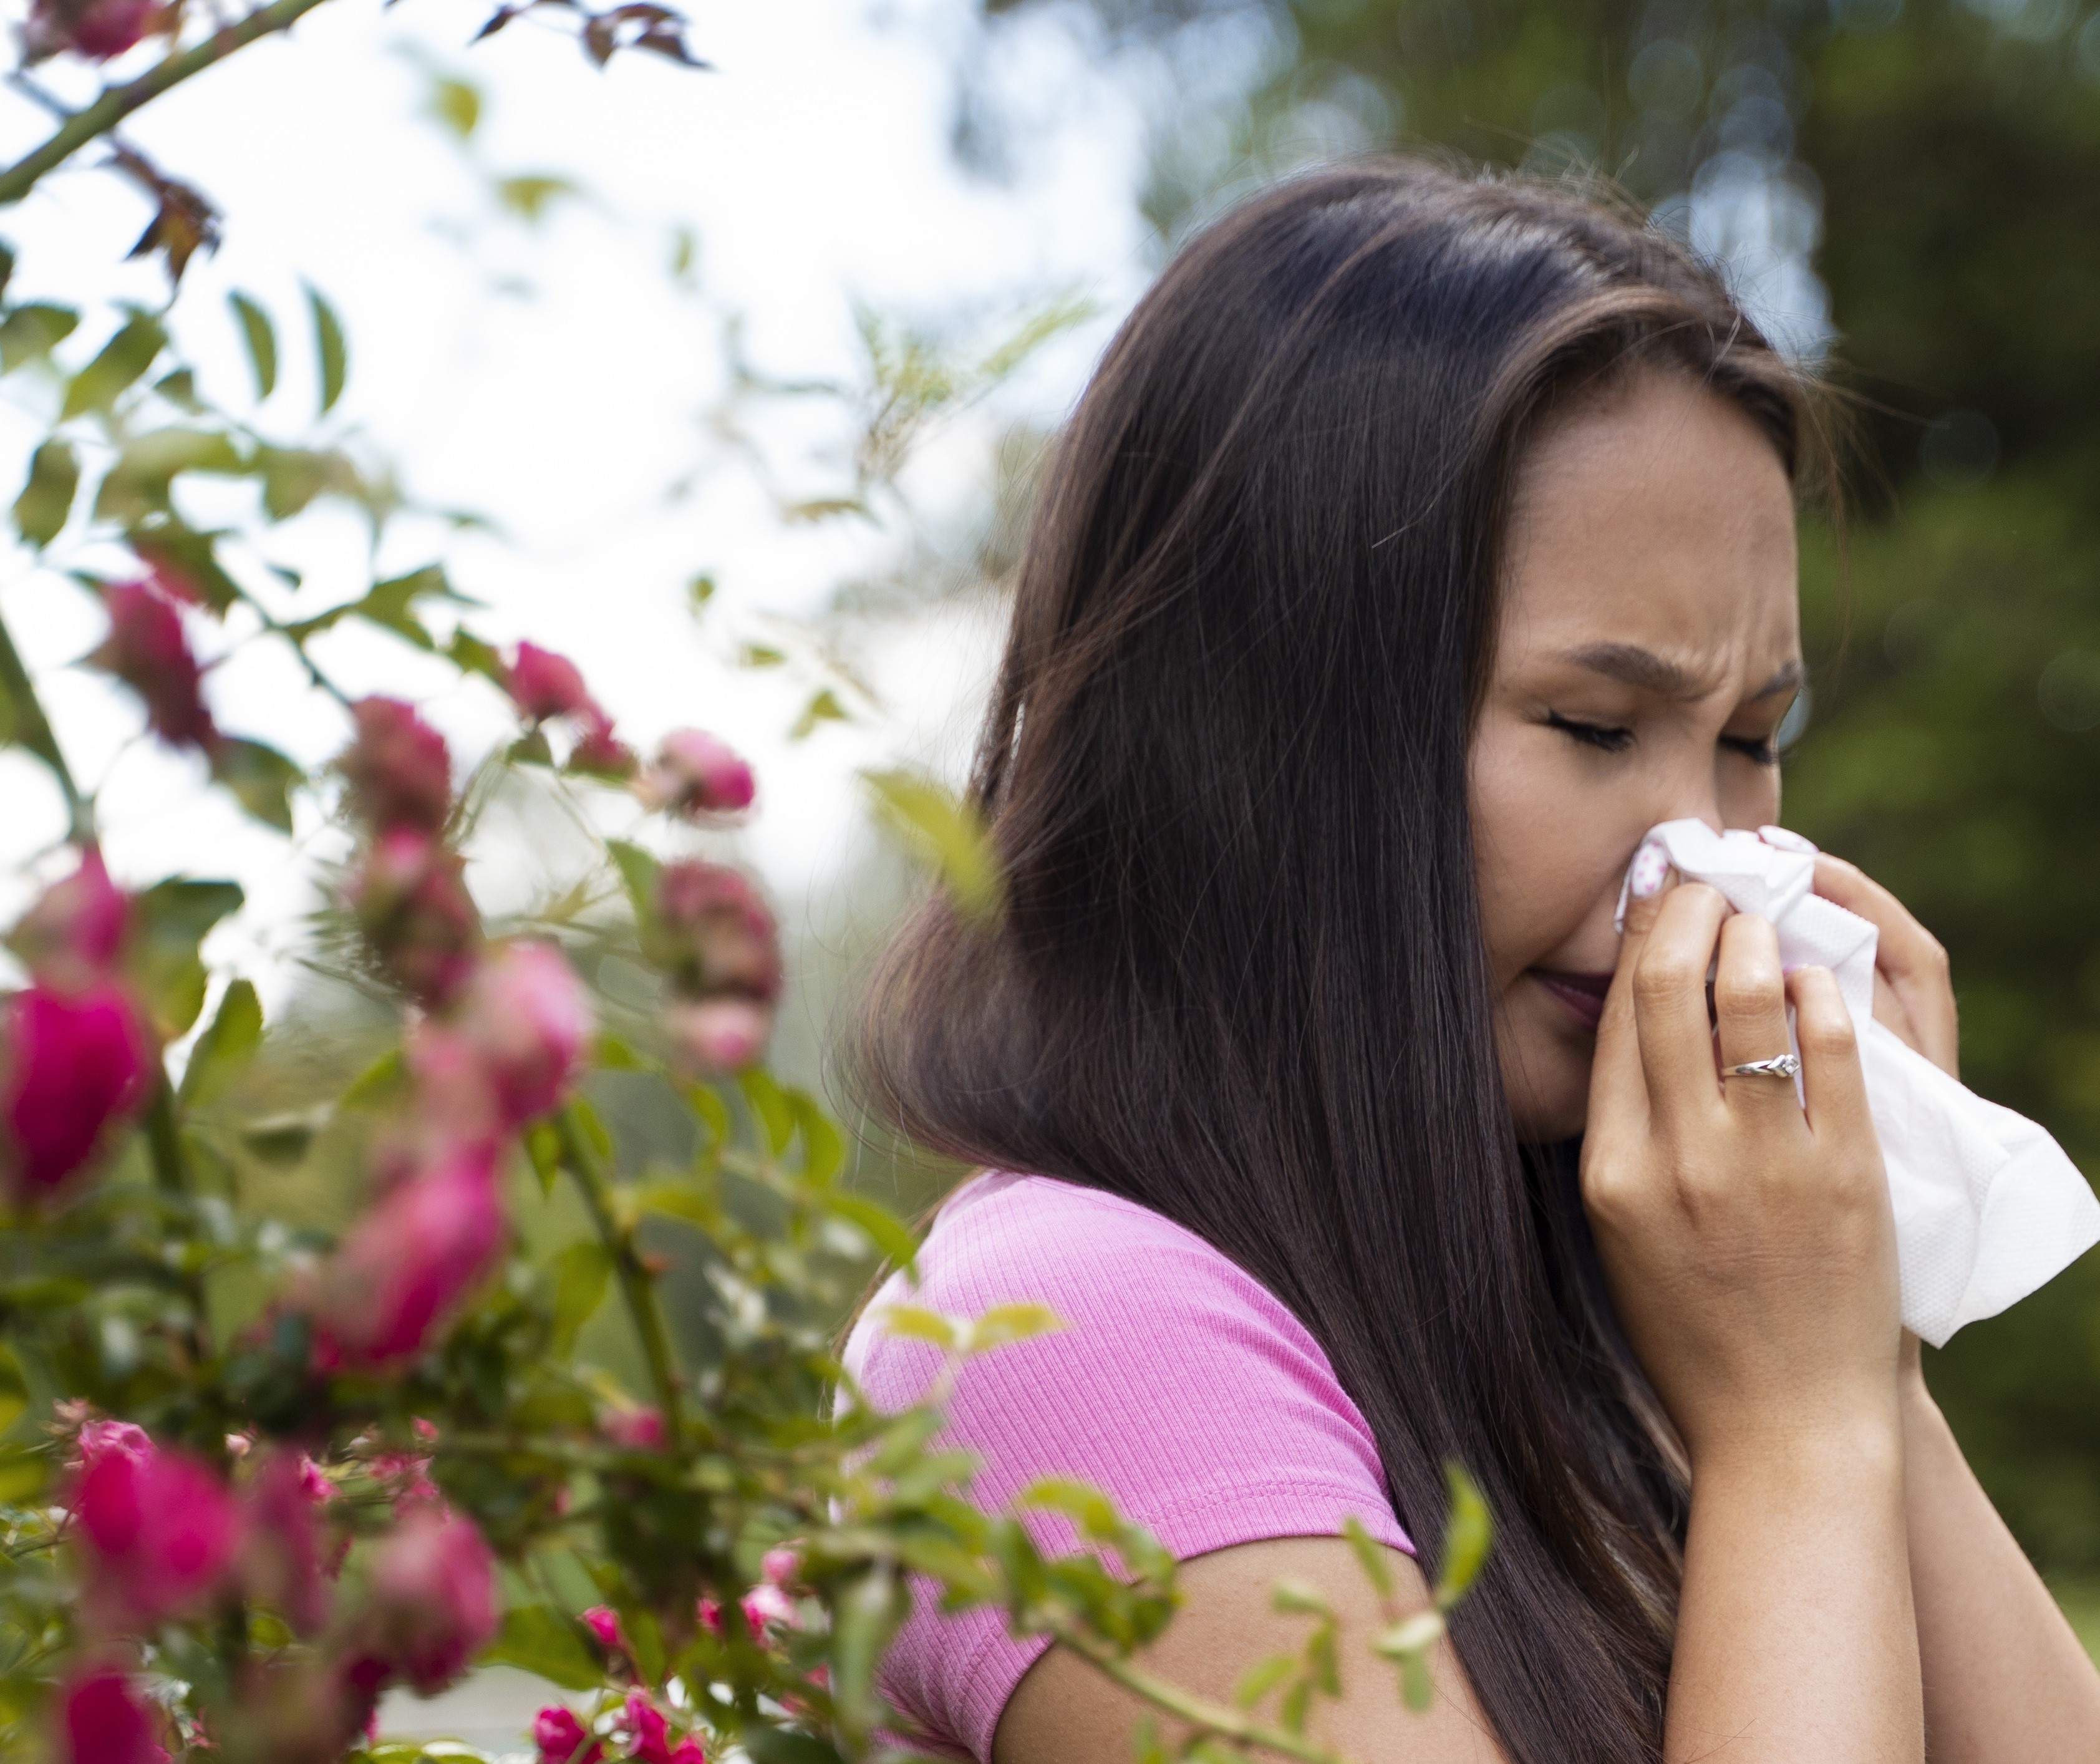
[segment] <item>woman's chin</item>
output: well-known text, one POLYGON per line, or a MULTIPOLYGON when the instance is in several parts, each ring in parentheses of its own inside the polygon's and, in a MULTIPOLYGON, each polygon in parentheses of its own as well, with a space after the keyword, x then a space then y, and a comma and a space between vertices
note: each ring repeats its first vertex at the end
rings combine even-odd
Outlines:
POLYGON ((1594 1040, 1585 1036, 1577 1045, 1573 1037, 1548 1030, 1545 1025, 1506 1025, 1499 1040, 1505 1089, 1516 1136, 1522 1144, 1546 1144, 1575 1137, 1583 1131, 1586 1121, 1594 1040))

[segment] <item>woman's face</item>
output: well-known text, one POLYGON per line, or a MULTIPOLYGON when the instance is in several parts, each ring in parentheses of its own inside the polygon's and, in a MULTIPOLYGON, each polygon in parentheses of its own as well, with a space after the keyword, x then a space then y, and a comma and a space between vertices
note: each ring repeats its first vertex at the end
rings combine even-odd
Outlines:
POLYGON ((1503 1076, 1520 1137, 1544 1141, 1582 1130, 1598 1017, 1617 954, 1614 909, 1626 870, 1645 831, 1664 820, 1696 817, 1719 829, 1776 822, 1780 792, 1773 738, 1800 687, 1795 522, 1791 489, 1776 451, 1749 416, 1685 375, 1648 369, 1548 421, 1522 462, 1512 518, 1497 655, 1471 751, 1471 784, 1476 853, 1503 1076))

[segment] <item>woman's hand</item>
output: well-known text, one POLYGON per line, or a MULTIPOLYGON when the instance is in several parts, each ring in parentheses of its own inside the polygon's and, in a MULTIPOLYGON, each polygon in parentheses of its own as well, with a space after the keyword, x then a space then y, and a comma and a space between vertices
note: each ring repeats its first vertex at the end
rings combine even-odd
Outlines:
POLYGON ((1698 1466, 1710 1456, 1893 1418, 1899 1328, 1892 1213, 1850 1019, 1833 975, 1817 968, 1782 976, 1775 932, 1764 919, 1732 914, 1717 890, 1692 884, 1630 906, 1624 940, 1599 1030, 1582 1172, 1583 1193, 1618 1314, 1631 1344, 1698 1466), (1723 1069, 1788 1052, 1787 1003, 1794 1006, 1807 1108, 1791 1083, 1765 1075, 1717 1078, 1705 982, 1718 945, 1714 1003, 1723 1069))
POLYGON ((1846 860, 1820 853, 1815 858, 1815 892, 1875 924, 1878 931, 1873 1017, 1948 1074, 1958 1077, 1958 1030, 1948 953, 1893 893, 1846 860))

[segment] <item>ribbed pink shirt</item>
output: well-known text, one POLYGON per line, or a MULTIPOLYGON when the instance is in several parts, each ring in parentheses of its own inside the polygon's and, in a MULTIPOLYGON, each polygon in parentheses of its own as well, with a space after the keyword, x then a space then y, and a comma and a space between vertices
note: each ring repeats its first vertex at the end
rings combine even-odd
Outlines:
MULTIPOLYGON (((1262 1286, 1199 1237, 1145 1207, 1094 1190, 1043 1177, 989 1174, 964 1185, 942 1209, 919 1254, 920 1288, 894 1275, 868 1306, 845 1347, 845 1363, 872 1405, 888 1412, 920 1400, 942 1363, 938 1349, 882 1330, 883 1307, 903 1302, 962 1316, 1019 1300, 1047 1303, 1066 1325, 1059 1332, 993 1351, 966 1363, 951 1404, 944 1441, 973 1451, 983 1462, 970 1495, 992 1513, 1039 1476, 1071 1475, 1104 1489, 1180 1559, 1264 1538, 1335 1534, 1352 1513, 1381 1541, 1413 1551, 1388 1502, 1372 1434, 1311 1334, 1262 1286)), ((1004 1706, 1046 1643, 1013 1639, 997 1611, 945 1616, 921 1595, 883 1666, 882 1689, 955 1757, 986 1762, 1004 1706)), ((1075 1547, 1068 1523, 1035 1515, 1027 1522, 1040 1547, 1063 1553, 1075 1547)))

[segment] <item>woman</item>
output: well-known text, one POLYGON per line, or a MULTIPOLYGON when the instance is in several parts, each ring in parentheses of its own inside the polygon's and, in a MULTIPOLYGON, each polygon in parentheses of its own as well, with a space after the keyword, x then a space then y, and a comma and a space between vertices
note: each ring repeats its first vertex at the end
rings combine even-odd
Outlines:
MULTIPOLYGON (((1750 827, 1778 820, 1777 732, 1799 688, 1794 507, 1818 456, 1805 389, 1707 272, 1670 241, 1564 194, 1404 164, 1310 176, 1250 203, 1189 246, 1124 325, 1074 416, 1038 518, 973 783, 1006 868, 1005 912, 988 928, 935 906, 902 938, 873 989, 862 1061, 871 1097, 908 1134, 990 1170, 946 1208, 923 1250, 920 1302, 955 1311, 1040 1298, 1068 1328, 969 1365, 950 1410, 988 1506, 1049 1472, 1100 1483, 1185 1560, 1185 1607, 1150 1663, 1212 1696, 1304 1633, 1268 1597, 1283 1576, 1314 1582, 1344 1616, 1345 1692, 1322 1734, 1361 1760, 1914 1762, 2100 1757, 2100 1680, 1965 1466, 1900 1332, 1890 1207, 1846 1017, 1827 972, 1781 972, 1771 927, 1689 884, 1613 907, 1643 831, 1678 816, 1750 827), (1410 1717, 1364 1647, 1377 1607, 1337 1528, 1353 1512, 1426 1599, 1410 1540, 1439 1536, 1445 1458, 1469 1467, 1498 1521, 1491 1565, 1458 1612, 1432 1712, 1410 1717), (1785 1052, 1796 1012, 1807 1108, 1784 1079, 1719 1072, 1785 1052)), ((1012 1642, 995 1617, 916 1612, 888 1664, 889 1694, 942 1746, 988 1764, 1079 1764, 1127 1756, 1136 1708, 1077 1660, 1012 1642)), ((1955 1015, 1943 953, 1890 895, 1829 858, 1817 885, 1881 927, 1882 1014, 1951 1070, 1955 1015)), ((928 1350, 882 1335, 873 1305, 848 1351, 871 1400, 902 1405, 924 1389, 928 1350)))

